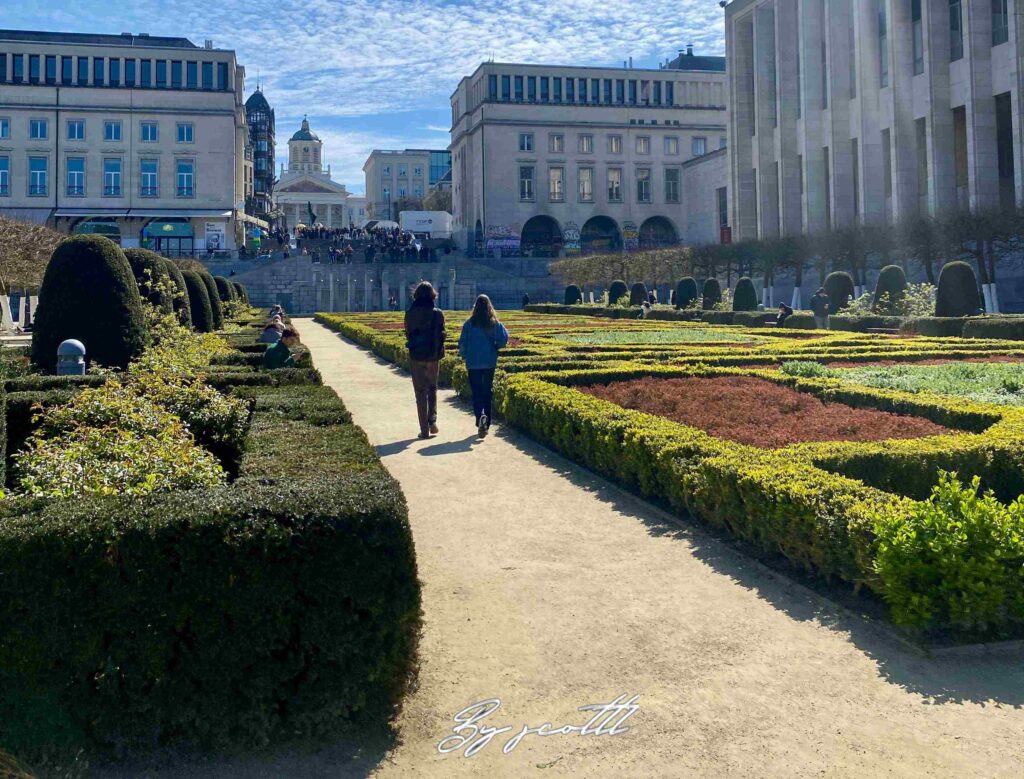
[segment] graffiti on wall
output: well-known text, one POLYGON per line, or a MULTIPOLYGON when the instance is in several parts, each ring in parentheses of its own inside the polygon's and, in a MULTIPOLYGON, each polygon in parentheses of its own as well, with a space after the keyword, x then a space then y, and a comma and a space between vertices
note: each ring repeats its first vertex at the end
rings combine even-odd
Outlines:
POLYGON ((639 249, 639 230, 635 222, 629 221, 623 222, 623 242, 625 251, 635 251, 639 249))
POLYGON ((580 253, 581 249, 581 233, 578 225, 574 222, 565 222, 563 229, 563 245, 566 255, 575 255, 580 253))

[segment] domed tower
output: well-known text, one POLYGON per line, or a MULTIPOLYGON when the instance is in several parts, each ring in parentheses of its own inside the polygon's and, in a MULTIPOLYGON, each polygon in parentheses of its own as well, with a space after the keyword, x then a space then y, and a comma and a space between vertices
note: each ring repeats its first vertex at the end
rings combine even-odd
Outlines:
POLYGON ((310 130, 308 119, 304 117, 300 130, 293 135, 289 141, 289 164, 288 168, 290 172, 313 173, 322 173, 322 142, 317 135, 310 130))

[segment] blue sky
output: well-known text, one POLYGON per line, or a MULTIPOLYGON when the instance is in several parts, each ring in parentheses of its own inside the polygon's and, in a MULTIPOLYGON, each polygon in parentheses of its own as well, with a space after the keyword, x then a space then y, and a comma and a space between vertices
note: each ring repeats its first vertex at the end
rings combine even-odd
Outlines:
POLYGON ((257 73, 269 101, 276 111, 279 161, 285 159, 286 141, 298 127, 304 113, 325 143, 326 161, 332 165, 333 177, 354 192, 364 191, 362 165, 372 148, 445 148, 450 124, 449 98, 460 79, 485 60, 548 64, 619 65, 632 55, 636 67, 655 67, 691 42, 698 53, 723 54, 722 12, 715 0, 368 0, 302 0, 284 3, 261 0, 131 0, 38 0, 34 3, 4 3, 3 28, 116 33, 128 31, 187 37, 199 45, 211 38, 216 48, 233 48, 246 71, 246 95, 255 88, 257 73))

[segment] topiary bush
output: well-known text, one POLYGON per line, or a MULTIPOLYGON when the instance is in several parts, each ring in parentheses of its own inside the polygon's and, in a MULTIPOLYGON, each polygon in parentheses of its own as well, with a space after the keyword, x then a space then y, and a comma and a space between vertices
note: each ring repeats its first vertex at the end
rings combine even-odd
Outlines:
POLYGON ((120 248, 107 238, 95 235, 78 235, 63 240, 52 255, 41 284, 32 341, 32 359, 42 370, 51 371, 55 369, 57 346, 66 339, 78 339, 85 345, 89 362, 110 367, 126 368, 131 359, 141 353, 147 342, 147 335, 141 297, 131 267, 120 248))
POLYGON ((179 322, 186 327, 193 327, 190 300, 187 287, 181 269, 172 261, 166 258, 162 258, 169 276, 176 288, 173 304, 174 311, 178 314, 179 322))
POLYGON ((633 284, 630 290, 630 306, 638 306, 649 300, 648 291, 645 284, 642 282, 638 282, 633 284))
POLYGON ((855 285, 850 274, 842 271, 838 271, 829 274, 825 279, 824 288, 829 297, 829 314, 836 314, 847 308, 855 292, 855 285))
POLYGON ((676 309, 684 309, 690 307, 698 297, 698 289, 696 280, 692 277, 685 277, 677 283, 675 291, 674 304, 676 309))
POLYGON ((215 283, 220 301, 224 303, 232 302, 237 298, 237 294, 228 279, 222 276, 214 276, 213 278, 215 283))
POLYGON ((213 316, 209 291, 199 273, 187 270, 181 272, 185 283, 190 304, 191 319, 193 328, 198 332, 212 332, 216 329, 213 316))
POLYGON ((709 278, 704 282, 703 289, 702 309, 706 311, 712 310, 722 301, 722 292, 720 284, 716 278, 709 278))
POLYGON ((611 283, 608 292, 608 305, 617 305, 623 297, 625 297, 629 291, 624 281, 616 280, 611 283))
POLYGON ((742 312, 756 311, 759 305, 756 291, 752 281, 749 277, 744 277, 739 279, 734 291, 733 304, 733 311, 742 312))
POLYGON ((216 283, 210 273, 203 271, 198 274, 206 287, 210 302, 213 326, 214 330, 222 330, 224 326, 223 309, 216 283))
POLYGON ((565 292, 564 301, 565 305, 575 305, 583 302, 582 292, 578 286, 573 284, 566 287, 565 292))
POLYGON ((236 292, 237 297, 246 305, 250 303, 247 290, 245 286, 239 282, 232 282, 236 292))
POLYGON ((956 317, 973 316, 981 311, 982 305, 976 275, 971 265, 962 261, 954 261, 946 264, 941 270, 938 282, 935 317, 956 317))
POLYGON ((902 306, 908 285, 904 270, 898 265, 888 265, 880 271, 875 290, 872 307, 874 313, 893 316, 901 314, 903 310, 902 306))
POLYGON ((147 249, 130 248, 123 251, 129 263, 142 297, 165 313, 172 313, 174 309, 174 297, 176 286, 169 273, 163 257, 147 249))

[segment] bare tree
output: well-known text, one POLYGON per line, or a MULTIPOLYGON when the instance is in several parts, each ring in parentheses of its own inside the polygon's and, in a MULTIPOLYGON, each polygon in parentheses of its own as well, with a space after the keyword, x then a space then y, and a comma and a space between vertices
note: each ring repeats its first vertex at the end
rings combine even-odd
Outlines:
POLYGON ((43 225, 0 217, 0 294, 9 295, 15 289, 32 290, 38 288, 55 247, 67 236, 43 225))

